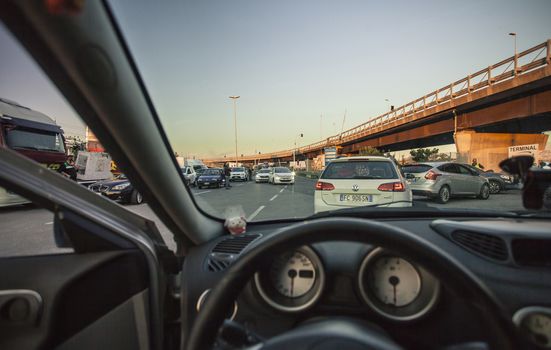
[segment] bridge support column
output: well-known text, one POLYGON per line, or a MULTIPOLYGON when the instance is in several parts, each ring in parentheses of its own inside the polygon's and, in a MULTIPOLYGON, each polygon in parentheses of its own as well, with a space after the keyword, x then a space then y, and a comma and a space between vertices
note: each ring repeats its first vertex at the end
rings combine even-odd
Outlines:
POLYGON ((471 164, 472 160, 476 158, 478 162, 483 165, 485 170, 489 170, 500 171, 498 164, 502 160, 508 157, 508 147, 512 146, 532 144, 538 144, 539 150, 544 150, 549 135, 541 134, 500 133, 478 133, 472 130, 464 130, 457 132, 454 136, 455 142, 458 154, 458 161, 471 164))

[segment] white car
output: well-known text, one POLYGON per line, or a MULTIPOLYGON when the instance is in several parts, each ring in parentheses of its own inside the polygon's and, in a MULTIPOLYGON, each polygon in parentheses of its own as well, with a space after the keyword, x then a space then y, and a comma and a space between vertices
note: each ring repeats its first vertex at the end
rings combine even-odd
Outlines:
POLYGON ((187 184, 190 186, 194 186, 196 184, 196 180, 197 176, 195 169, 191 166, 187 166, 181 169, 187 184))
POLYGON ((258 170, 255 176, 255 181, 256 183, 263 182, 269 182, 270 178, 270 169, 264 168, 266 169, 262 169, 258 170))
POLYGON ((314 203, 314 213, 319 212, 347 208, 365 206, 408 207, 412 205, 412 192, 395 163, 389 158, 377 156, 366 156, 364 157, 354 157, 342 158, 331 161, 326 167, 315 186, 314 203))
POLYGON ((274 167, 270 169, 269 178, 269 182, 273 184, 294 184, 295 180, 295 174, 289 168, 283 167, 274 167))
POLYGON ((230 181, 238 181, 236 180, 243 181, 248 181, 248 174, 247 170, 243 167, 234 167, 236 168, 231 168, 230 173, 230 181))

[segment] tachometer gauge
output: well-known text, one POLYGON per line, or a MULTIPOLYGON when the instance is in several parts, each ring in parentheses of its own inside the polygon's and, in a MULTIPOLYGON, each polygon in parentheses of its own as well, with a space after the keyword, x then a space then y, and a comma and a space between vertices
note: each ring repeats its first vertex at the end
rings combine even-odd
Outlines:
POLYGON ((383 303, 393 305, 397 307, 402 307, 409 304, 417 298, 421 289, 421 280, 419 274, 412 264, 402 258, 396 257, 383 256, 377 259, 368 273, 369 284, 375 296, 383 303))
POLYGON ((270 270, 270 278, 273 285, 281 295, 291 298, 297 298, 306 294, 314 285, 316 274, 312 261, 304 254, 299 251, 284 254, 275 259, 270 270))
POLYGON ((275 309, 286 312, 297 312, 302 311, 312 306, 320 297, 323 289, 325 278, 323 267, 319 258, 315 252, 309 247, 304 246, 276 256, 256 273, 254 279, 255 285, 259 294, 266 303, 275 309))
POLYGON ((396 254, 377 247, 365 257, 361 265, 358 277, 359 290, 364 301, 372 310, 389 319, 397 321, 408 321, 420 318, 431 310, 436 303, 440 290, 440 283, 428 271, 396 254))
POLYGON ((537 307, 526 307, 516 312, 513 318, 514 321, 520 329, 523 334, 527 336, 527 338, 535 344, 542 348, 551 349, 551 308, 537 307))

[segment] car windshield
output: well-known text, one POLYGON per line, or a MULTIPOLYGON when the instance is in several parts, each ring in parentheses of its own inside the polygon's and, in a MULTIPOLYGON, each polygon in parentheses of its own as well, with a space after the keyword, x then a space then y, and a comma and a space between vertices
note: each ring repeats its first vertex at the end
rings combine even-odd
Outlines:
POLYGON ((321 175, 321 179, 397 179, 398 176, 395 170, 395 166, 389 161, 348 161, 344 162, 333 162, 329 164, 321 175))
POLYGON ((280 167, 276 168, 275 168, 274 172, 277 173, 281 174, 282 173, 291 173, 291 170, 287 168, 283 168, 280 167))
POLYGON ((217 169, 204 169, 201 175, 209 175, 207 176, 216 175, 220 175, 221 171, 217 169))
POLYGON ((61 153, 65 152, 64 144, 61 136, 59 133, 27 128, 15 127, 17 128, 5 128, 5 136, 8 147, 13 148, 20 148, 40 151, 61 152, 61 153))
POLYGON ((401 168, 404 173, 423 173, 433 168, 433 166, 425 164, 417 164, 413 165, 406 165, 401 168))
MULTIPOLYGON (((182 174, 182 186, 188 186, 195 206, 205 214, 223 219, 230 213, 238 213, 249 221, 307 218, 317 213, 364 206, 367 213, 425 207, 446 210, 488 210, 500 214, 506 211, 524 211, 521 180, 502 171, 499 163, 517 155, 532 155, 536 168, 547 168, 551 158, 551 91, 547 88, 550 77, 550 1, 511 2, 467 0, 461 1, 292 1, 187 1, 137 2, 130 0, 106 0, 120 34, 167 141, 182 174), (198 181, 201 175, 217 175, 220 171, 221 179, 207 185, 198 181), (437 166, 452 163, 445 172, 437 166), (373 158, 368 161, 358 161, 355 157, 373 158)), ((23 47, 3 45, 11 34, 0 26, 1 60, 0 98, 10 98, 50 116, 62 133, 32 132, 22 125, 9 131, 1 117, 2 141, 14 149, 36 149, 72 153, 87 152, 110 155, 51 83, 40 69, 31 65, 23 47)), ((118 170, 109 157, 104 163, 90 156, 87 169, 100 168, 108 175, 88 175, 83 168, 75 170, 78 181, 111 179, 118 170)), ((170 169, 155 169, 159 174, 170 169)))

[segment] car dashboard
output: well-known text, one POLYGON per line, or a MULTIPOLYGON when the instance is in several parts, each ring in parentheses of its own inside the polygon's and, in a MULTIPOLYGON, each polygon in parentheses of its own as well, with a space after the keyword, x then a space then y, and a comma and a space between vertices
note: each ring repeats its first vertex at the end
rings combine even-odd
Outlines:
MULTIPOLYGON (((304 246, 292 247, 273 256, 266 257, 227 313, 227 318, 234 320, 259 336, 268 338, 285 332, 304 322, 331 317, 347 317, 364 320, 380 327, 399 344, 408 349, 422 349, 439 348, 455 344, 485 340, 485 326, 474 303, 451 290, 430 273, 430 266, 421 266, 414 261, 392 251, 391 247, 384 248, 363 243, 343 241, 313 242, 304 246)), ((548 221, 532 219, 483 218, 417 219, 379 219, 377 220, 414 233, 451 255, 484 282, 496 296, 517 326, 523 338, 523 349, 551 348, 551 227, 548 221)), ((191 325, 208 294, 230 265, 250 249, 271 235, 275 235, 290 223, 250 224, 247 233, 239 236, 223 236, 191 250, 184 263, 181 282, 182 325, 191 325)), ((184 334, 190 330, 184 326, 184 334)))

